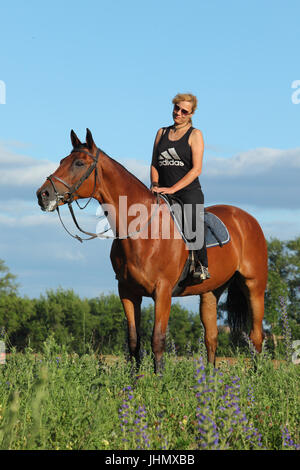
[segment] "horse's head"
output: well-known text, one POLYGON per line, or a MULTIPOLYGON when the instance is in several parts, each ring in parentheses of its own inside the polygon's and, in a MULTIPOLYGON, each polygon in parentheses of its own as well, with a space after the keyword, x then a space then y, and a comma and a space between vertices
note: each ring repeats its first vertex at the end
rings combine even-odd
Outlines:
POLYGON ((73 148, 70 154, 60 161, 60 165, 54 173, 48 177, 43 185, 38 189, 37 194, 38 202, 42 210, 47 211, 53 211, 60 205, 71 202, 76 199, 83 198, 87 198, 92 196, 96 187, 98 157, 101 151, 95 145, 91 132, 87 129, 85 145, 81 142, 73 130, 71 132, 71 140, 73 148))

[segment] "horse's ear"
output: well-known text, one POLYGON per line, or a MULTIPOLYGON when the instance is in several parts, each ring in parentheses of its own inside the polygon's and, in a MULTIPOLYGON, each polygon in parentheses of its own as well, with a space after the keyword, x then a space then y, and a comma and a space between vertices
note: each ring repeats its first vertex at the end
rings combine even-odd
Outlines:
POLYGON ((90 150, 93 150, 96 146, 93 139, 91 131, 87 128, 86 131, 86 141, 87 145, 90 150))
POLYGON ((82 144, 81 142, 74 131, 72 130, 71 129, 70 138, 71 136, 71 140, 73 147, 73 148, 77 148, 81 146, 82 144))

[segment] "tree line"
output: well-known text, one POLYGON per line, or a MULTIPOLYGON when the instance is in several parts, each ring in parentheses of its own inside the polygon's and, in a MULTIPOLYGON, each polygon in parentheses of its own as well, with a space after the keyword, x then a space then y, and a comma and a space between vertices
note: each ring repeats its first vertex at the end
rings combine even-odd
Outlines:
MULTIPOLYGON (((90 350, 104 354, 111 354, 123 351, 126 343, 126 323, 121 302, 116 294, 101 294, 95 298, 81 298, 72 290, 59 289, 49 290, 38 298, 32 299, 19 295, 16 279, 3 260, 0 260, 0 336, 5 339, 7 344, 15 347, 20 351, 29 346, 36 352, 42 349, 43 343, 50 335, 54 336, 56 343, 65 345, 69 350, 80 354, 90 350)), ((293 339, 300 339, 300 236, 294 240, 286 241, 275 239, 268 240, 269 276, 265 299, 265 314, 264 327, 269 336, 281 338, 283 307, 288 317, 293 339)), ((202 332, 202 328, 198 313, 191 312, 180 305, 179 301, 172 305, 168 333, 168 348, 175 348, 178 355, 189 351, 197 350, 202 332)), ((144 348, 150 350, 150 340, 153 326, 154 312, 153 304, 142 308, 141 325, 142 343, 144 348)), ((218 355, 227 355, 230 347, 230 338, 225 329, 220 329, 218 355)), ((222 301, 218 311, 218 316, 226 326, 226 302, 222 301)))

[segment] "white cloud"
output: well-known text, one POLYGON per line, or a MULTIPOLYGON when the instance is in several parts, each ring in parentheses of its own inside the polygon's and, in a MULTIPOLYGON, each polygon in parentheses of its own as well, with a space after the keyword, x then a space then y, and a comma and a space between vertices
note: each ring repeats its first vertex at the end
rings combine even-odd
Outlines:
POLYGON ((228 203, 236 205, 242 205, 249 204, 255 207, 297 209, 299 205, 300 194, 299 183, 300 159, 300 148, 283 150, 266 148, 260 148, 241 153, 229 158, 210 158, 204 163, 203 176, 200 177, 207 203, 228 203))
POLYGON ((44 160, 41 161, 27 156, 14 153, 8 150, 0 144, 0 182, 1 186, 11 186, 15 187, 34 186, 38 188, 45 179, 45 177, 52 173, 57 168, 57 164, 44 160))
POLYGON ((270 176, 270 172, 278 171, 286 173, 288 171, 296 169, 300 169, 300 148, 285 150, 266 148, 259 148, 243 152, 242 152, 230 158, 211 158, 205 163, 204 170, 204 174, 209 177, 228 176, 232 177, 241 176, 246 176, 265 175, 266 177, 270 176))
POLYGON ((57 223, 57 219, 56 214, 47 214, 42 212, 37 205, 36 201, 29 201, 18 199, 7 199, 4 204, 1 205, 0 210, 0 225, 5 226, 15 227, 17 229, 22 227, 44 225, 48 225, 52 224, 57 223))
POLYGON ((34 186, 39 187, 45 179, 45 175, 47 176, 51 174, 56 168, 58 166, 50 162, 46 162, 39 163, 35 163, 31 165, 25 165, 21 167, 15 168, 2 169, 0 176, 0 185, 12 185, 16 187, 30 186, 34 186))
POLYGON ((56 259, 60 260, 73 261, 77 262, 80 261, 84 261, 86 260, 86 256, 81 252, 77 250, 70 250, 72 249, 66 250, 60 249, 56 249, 54 255, 56 259))

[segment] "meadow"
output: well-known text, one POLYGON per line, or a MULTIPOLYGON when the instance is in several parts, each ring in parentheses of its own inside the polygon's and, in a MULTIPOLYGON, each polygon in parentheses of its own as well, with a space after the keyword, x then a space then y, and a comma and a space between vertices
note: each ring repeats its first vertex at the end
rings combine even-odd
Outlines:
POLYGON ((170 352, 165 355, 165 371, 163 376, 154 376, 151 354, 145 352, 140 371, 136 374, 124 354, 108 358, 90 353, 81 355, 69 353, 51 337, 44 344, 42 353, 36 354, 28 347, 23 353, 12 350, 5 364, 0 366, 0 449, 27 450, 133 450, 137 449, 166 450, 191 450, 202 449, 253 450, 264 449, 271 450, 300 449, 299 423, 300 409, 300 367, 288 361, 272 361, 267 351, 246 358, 245 353, 237 353, 234 363, 219 359, 216 370, 206 364, 203 342, 199 342, 199 350, 192 355, 188 350, 185 356, 177 357, 175 353, 170 352))

